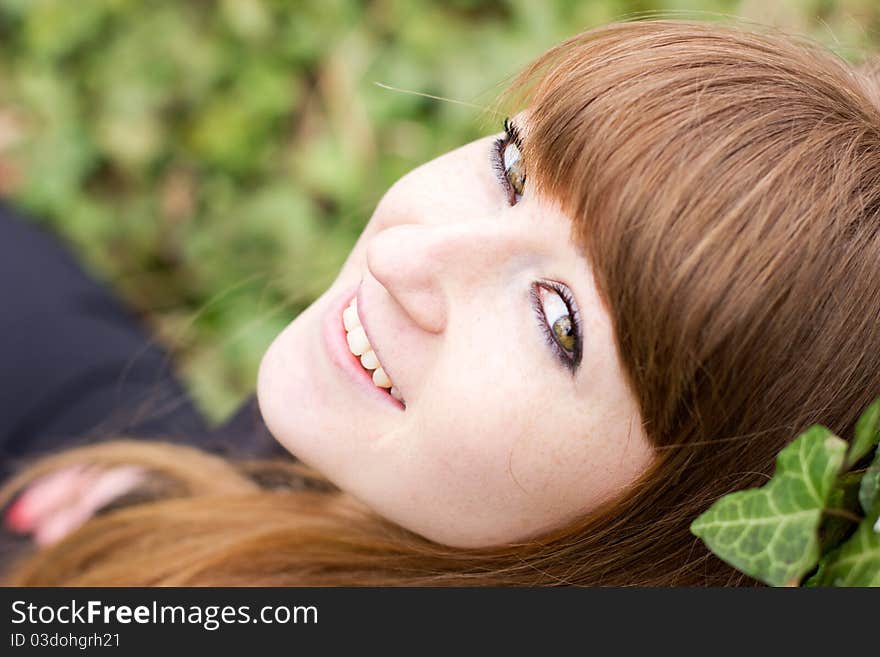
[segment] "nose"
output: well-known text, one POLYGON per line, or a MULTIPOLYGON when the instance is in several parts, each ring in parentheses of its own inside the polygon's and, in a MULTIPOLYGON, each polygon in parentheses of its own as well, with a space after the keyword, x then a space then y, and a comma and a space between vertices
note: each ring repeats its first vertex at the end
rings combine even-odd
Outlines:
POLYGON ((451 303, 457 298, 474 298, 478 287, 488 288, 512 257, 521 256, 528 247, 527 239, 514 230, 499 226, 497 219, 493 221, 454 222, 439 224, 399 224, 385 229, 373 236, 366 248, 367 269, 399 304, 418 326, 427 332, 440 333, 446 328, 451 303))

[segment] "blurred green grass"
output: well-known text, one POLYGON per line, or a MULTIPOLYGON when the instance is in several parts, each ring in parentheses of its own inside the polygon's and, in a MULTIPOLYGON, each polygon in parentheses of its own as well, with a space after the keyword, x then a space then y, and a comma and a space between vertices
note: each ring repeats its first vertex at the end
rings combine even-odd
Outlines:
POLYGON ((207 419, 220 422, 253 390, 259 361, 274 336, 330 284, 382 193, 402 174, 423 162, 487 132, 486 117, 473 108, 386 89, 377 83, 487 106, 512 74, 553 43, 584 29, 641 12, 684 11, 687 18, 719 19, 725 13, 811 35, 849 58, 880 43, 880 4, 874 0, 820 0, 663 2, 616 0, 553 1, 303 0, 0 0, 0 191, 59 233, 74 249, 87 269, 114 287, 139 313, 173 354, 178 370, 207 419))

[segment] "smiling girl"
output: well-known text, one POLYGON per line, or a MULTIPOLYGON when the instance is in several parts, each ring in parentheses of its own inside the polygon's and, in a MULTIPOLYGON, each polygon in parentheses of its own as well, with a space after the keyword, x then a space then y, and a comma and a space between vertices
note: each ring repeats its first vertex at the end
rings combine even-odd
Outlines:
POLYGON ((578 35, 547 52, 521 74, 507 99, 518 109, 498 132, 442 156, 407 174, 384 195, 332 286, 278 335, 262 359, 257 385, 258 409, 271 435, 296 458, 228 459, 207 450, 139 439, 82 447, 45 458, 6 483, 0 501, 45 473, 77 463, 111 469, 138 465, 151 499, 107 509, 11 568, 8 583, 31 585, 730 585, 753 583, 711 555, 687 528, 720 495, 766 482, 778 451, 814 421, 844 436, 880 389, 880 116, 874 80, 818 47, 789 38, 712 24, 659 21, 613 24, 578 35))

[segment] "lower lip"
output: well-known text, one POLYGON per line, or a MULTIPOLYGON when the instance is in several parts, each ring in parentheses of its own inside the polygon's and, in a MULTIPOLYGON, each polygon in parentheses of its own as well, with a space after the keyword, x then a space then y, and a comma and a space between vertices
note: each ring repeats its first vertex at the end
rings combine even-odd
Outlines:
POLYGON ((329 306, 323 318, 322 332, 325 347, 331 362, 349 378, 361 387, 365 393, 385 403, 398 410, 404 410, 403 405, 391 396, 387 390, 377 387, 372 381, 372 374, 362 366, 358 357, 352 354, 348 346, 346 335, 342 321, 342 313, 356 293, 358 288, 354 287, 347 290, 337 297, 329 306))

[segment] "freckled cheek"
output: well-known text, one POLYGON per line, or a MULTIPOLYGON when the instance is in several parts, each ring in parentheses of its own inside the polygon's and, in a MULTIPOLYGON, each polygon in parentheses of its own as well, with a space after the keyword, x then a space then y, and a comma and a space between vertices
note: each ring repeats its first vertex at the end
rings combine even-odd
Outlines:
POLYGON ((509 412, 496 414, 488 412, 473 417, 461 418, 433 427, 430 436, 424 436, 425 456, 434 477, 454 494, 468 497, 480 496, 484 503, 491 503, 485 496, 508 496, 516 491, 517 483, 511 475, 512 461, 516 453, 518 444, 529 444, 532 438, 523 433, 524 420, 509 412))
POLYGON ((568 417, 563 413, 557 413, 544 423, 534 424, 512 444, 509 457, 509 468, 511 476, 532 503, 538 505, 549 500, 554 506, 575 508, 588 503, 601 492, 602 472, 619 458, 602 440, 603 430, 594 430, 583 417, 568 417))
POLYGON ((511 447, 508 455, 507 464, 509 478, 524 494, 533 499, 544 495, 558 484, 560 470, 567 465, 561 453, 553 448, 553 436, 551 436, 534 431, 520 436, 511 447))

